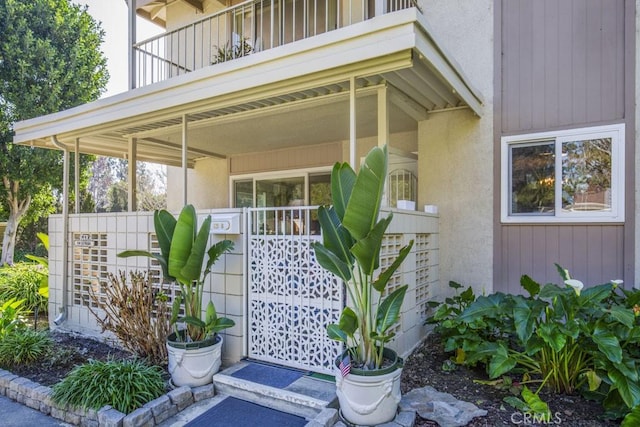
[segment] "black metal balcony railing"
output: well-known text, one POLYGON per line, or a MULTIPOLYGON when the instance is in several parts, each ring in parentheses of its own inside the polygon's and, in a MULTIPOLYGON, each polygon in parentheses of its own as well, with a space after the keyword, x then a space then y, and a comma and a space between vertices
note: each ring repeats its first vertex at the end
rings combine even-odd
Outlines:
POLYGON ((136 87, 141 87, 161 81, 211 65, 223 62, 320 34, 366 20, 378 15, 417 6, 415 0, 249 0, 182 27, 138 43, 133 46, 137 78, 136 87))

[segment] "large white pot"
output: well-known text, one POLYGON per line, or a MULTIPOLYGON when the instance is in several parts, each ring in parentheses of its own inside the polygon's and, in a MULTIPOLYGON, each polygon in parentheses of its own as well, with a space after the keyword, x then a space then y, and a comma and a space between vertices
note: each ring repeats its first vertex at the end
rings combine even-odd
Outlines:
MULTIPOLYGON (((400 386, 400 379, 402 371, 402 361, 393 350, 385 349, 385 356, 395 361, 393 365, 384 369, 373 371, 367 371, 351 368, 351 372, 343 378, 339 368, 335 374, 336 382, 336 391, 342 415, 348 422, 357 425, 374 425, 386 423, 395 418, 401 397, 400 386)), ((337 366, 341 357, 335 362, 337 366)))
POLYGON ((171 375, 172 381, 175 386, 188 386, 193 387, 205 385, 211 383, 213 375, 220 369, 221 363, 221 349, 223 341, 221 336, 217 335, 212 339, 196 342, 187 343, 176 341, 176 334, 170 334, 167 342, 168 360, 168 370, 171 375))

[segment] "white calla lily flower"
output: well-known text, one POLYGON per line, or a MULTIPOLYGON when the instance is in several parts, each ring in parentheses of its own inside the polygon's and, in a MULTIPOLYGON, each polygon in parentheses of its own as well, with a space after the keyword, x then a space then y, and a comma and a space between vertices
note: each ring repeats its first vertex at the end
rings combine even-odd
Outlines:
POLYGON ((579 280, 575 279, 570 279, 563 282, 567 285, 572 287, 575 291, 578 296, 580 295, 580 291, 584 288, 584 284, 579 280))
POLYGON ((615 279, 610 281, 614 286, 614 288, 619 286, 624 283, 624 281, 620 279, 615 279))

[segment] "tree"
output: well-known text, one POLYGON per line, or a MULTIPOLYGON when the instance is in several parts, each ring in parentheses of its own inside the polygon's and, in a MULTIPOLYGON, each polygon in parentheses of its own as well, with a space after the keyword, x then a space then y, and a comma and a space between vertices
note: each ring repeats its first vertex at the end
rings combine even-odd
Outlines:
POLYGON ((87 13, 86 8, 72 4, 69 0, 0 0, 0 202, 7 213, 7 228, 4 235, 0 264, 12 263, 18 226, 28 209, 35 194, 49 184, 52 190, 61 192, 62 180, 62 158, 60 152, 12 145, 13 122, 56 112, 92 101, 99 97, 107 82, 106 58, 99 48, 105 35, 99 24, 87 13))

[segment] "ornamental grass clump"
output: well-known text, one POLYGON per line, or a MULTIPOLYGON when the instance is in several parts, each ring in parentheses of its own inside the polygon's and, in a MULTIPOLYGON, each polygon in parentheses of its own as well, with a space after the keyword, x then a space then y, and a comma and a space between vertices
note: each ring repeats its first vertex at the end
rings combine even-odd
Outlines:
POLYGON ((148 402, 164 394, 165 390, 165 382, 163 378, 163 370, 157 366, 150 366, 139 360, 111 361, 99 361, 94 360, 76 367, 60 382, 53 386, 52 401, 58 405, 68 405, 75 408, 98 410, 104 406, 109 405, 121 412, 127 414, 141 407, 148 402))
POLYGON ((21 262, 13 265, 0 267, 0 301, 5 301, 12 299, 19 301, 23 301, 22 309, 33 312, 37 310, 41 313, 47 311, 48 307, 48 298, 40 292, 43 275, 48 277, 48 270, 44 266, 33 263, 21 262))
POLYGON ((47 333, 30 329, 23 328, 17 329, 7 334, 0 339, 0 366, 8 369, 19 366, 29 365, 40 361, 49 355, 53 346, 53 342, 47 333))

